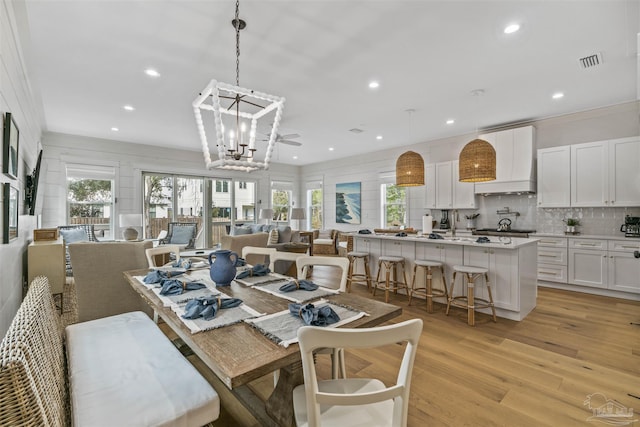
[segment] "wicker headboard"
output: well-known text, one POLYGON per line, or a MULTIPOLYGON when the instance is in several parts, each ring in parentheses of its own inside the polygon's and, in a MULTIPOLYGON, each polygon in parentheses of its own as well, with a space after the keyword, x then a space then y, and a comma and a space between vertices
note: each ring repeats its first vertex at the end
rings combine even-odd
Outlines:
POLYGON ((32 281, 29 290, 0 346, 0 425, 43 426, 69 426, 69 404, 65 358, 61 323, 50 290, 47 278, 40 275, 32 281))

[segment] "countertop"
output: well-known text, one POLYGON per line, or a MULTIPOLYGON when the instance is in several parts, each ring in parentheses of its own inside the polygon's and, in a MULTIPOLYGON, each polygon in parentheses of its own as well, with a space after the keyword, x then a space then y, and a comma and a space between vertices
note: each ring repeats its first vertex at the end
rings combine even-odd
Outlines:
POLYGON ((446 234, 443 239, 429 239, 428 236, 409 235, 406 237, 397 237, 391 234, 364 234, 352 233, 353 238, 369 238, 382 240, 399 241, 408 241, 426 243, 469 246, 511 249, 515 249, 532 244, 537 243, 538 238, 525 238, 490 236, 476 236, 466 233, 456 237, 452 237, 446 234), (480 237, 487 237, 491 241, 488 243, 477 243, 476 240, 480 237))
POLYGON ((596 235, 582 234, 572 235, 549 233, 535 233, 528 236, 535 238, 548 237, 565 238, 584 239, 607 240, 612 240, 635 241, 640 242, 640 238, 625 237, 623 233, 620 233, 620 235, 596 235))

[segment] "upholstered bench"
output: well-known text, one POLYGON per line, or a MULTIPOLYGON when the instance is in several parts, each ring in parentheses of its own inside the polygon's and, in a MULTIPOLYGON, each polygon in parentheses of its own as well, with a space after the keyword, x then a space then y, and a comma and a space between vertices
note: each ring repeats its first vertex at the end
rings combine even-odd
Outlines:
POLYGON ((151 426, 203 426, 219 417, 219 397, 213 388, 180 353, 152 321, 143 312, 131 312, 72 325, 66 328, 67 348, 66 364, 63 342, 63 333, 46 277, 39 276, 31 283, 29 291, 0 346, 0 425, 151 426))

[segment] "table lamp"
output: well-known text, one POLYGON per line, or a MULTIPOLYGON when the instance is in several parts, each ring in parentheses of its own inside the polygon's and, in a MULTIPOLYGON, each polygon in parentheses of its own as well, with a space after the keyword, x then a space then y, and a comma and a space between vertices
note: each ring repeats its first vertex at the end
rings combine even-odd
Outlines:
POLYGON ((302 220, 306 219, 305 210, 304 208, 292 208, 291 211, 291 219, 296 220, 298 220, 298 229, 301 230, 300 224, 300 220, 302 220))
POLYGON ((142 214, 119 214, 119 223, 121 228, 125 228, 122 233, 123 239, 129 241, 137 240, 139 233, 135 227, 140 227, 142 223, 142 214))
POLYGON ((266 222, 268 225, 273 218, 274 210, 270 208, 264 208, 260 210, 260 213, 259 218, 261 219, 265 219, 268 221, 266 222))

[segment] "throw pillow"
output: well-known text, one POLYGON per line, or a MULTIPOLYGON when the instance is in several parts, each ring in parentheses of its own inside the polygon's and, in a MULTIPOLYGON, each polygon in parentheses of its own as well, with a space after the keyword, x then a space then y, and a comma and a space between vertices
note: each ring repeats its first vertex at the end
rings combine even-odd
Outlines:
POLYGON ((66 245, 76 242, 89 241, 89 239, 84 229, 80 228, 73 228, 71 229, 60 229, 59 231, 62 236, 64 241, 66 245))
POLYGON ((274 245, 278 243, 279 235, 279 233, 277 229, 274 229, 269 232, 268 243, 268 245, 274 245))
POLYGON ((250 224, 249 227, 252 232, 252 233, 256 233, 264 231, 263 230, 263 224, 250 224))
POLYGON ((239 227, 234 227, 234 229, 232 231, 232 235, 237 236, 237 235, 241 235, 252 234, 252 232, 251 228, 243 226, 239 227))

